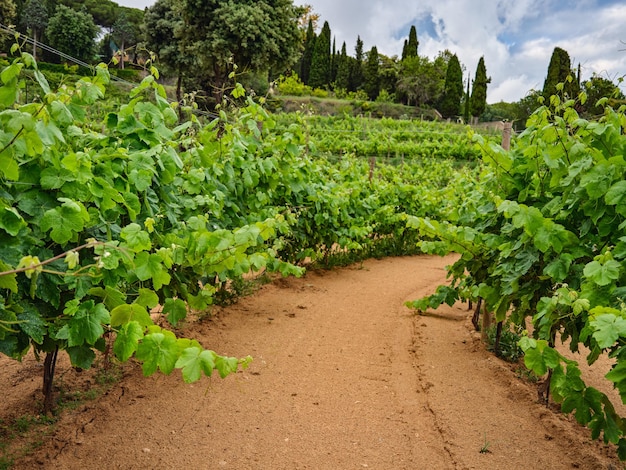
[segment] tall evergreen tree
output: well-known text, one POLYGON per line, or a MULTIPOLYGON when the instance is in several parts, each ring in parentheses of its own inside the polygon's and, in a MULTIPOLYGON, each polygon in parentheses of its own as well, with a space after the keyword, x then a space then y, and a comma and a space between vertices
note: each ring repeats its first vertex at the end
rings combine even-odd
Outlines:
POLYGON ((313 53, 316 36, 313 24, 313 20, 309 18, 308 26, 306 35, 304 43, 304 49, 301 60, 300 65, 300 69, 299 74, 301 79, 305 84, 309 83, 310 72, 313 53))
POLYGON ((373 46, 367 55, 367 60, 365 64, 365 75, 364 90, 372 101, 376 99, 380 91, 380 81, 379 72, 380 58, 376 46, 373 46))
POLYGON ((564 84, 564 90, 570 98, 577 96, 579 89, 579 85, 575 74, 572 69, 569 54, 563 49, 559 47, 554 48, 549 65, 546 79, 545 79, 542 93, 545 99, 549 100, 550 96, 557 93, 556 85, 560 83, 564 84), (568 76, 572 77, 572 81, 568 81, 568 76))
POLYGON ((331 48, 330 50, 331 32, 328 22, 325 21, 319 36, 316 38, 312 58, 310 75, 308 84, 313 88, 321 88, 329 85, 331 76, 331 48))
POLYGON ((405 39, 403 45, 401 60, 405 61, 404 60, 408 57, 407 56, 408 40, 405 39))
POLYGON ((440 107, 440 111, 444 118, 448 118, 461 115, 461 101, 463 94, 463 75, 460 63, 456 54, 454 54, 449 60, 447 69, 443 95, 440 107))
POLYGON ((340 56, 339 54, 337 69, 337 74, 335 82, 335 89, 348 90, 349 85, 350 73, 349 64, 350 66, 348 55, 347 57, 346 43, 344 42, 342 46, 340 56))
POLYGON ((25 6, 21 16, 21 22, 31 33, 33 40, 33 57, 37 60, 37 41, 41 40, 41 36, 48 23, 48 12, 44 3, 40 0, 29 0, 25 6))
POLYGON ((478 63, 472 89, 470 103, 470 112, 472 116, 480 117, 486 109, 487 91, 487 87, 491 80, 487 75, 486 69, 484 61, 484 57, 481 57, 478 63))
POLYGON ((418 53, 419 40, 418 42, 416 27, 413 25, 411 25, 408 41, 406 47, 406 55, 402 58, 415 57, 419 54, 418 53))
POLYGON ((363 84, 363 51, 364 43, 358 35, 355 50, 355 57, 353 61, 350 61, 352 65, 350 69, 350 82, 349 91, 356 91, 362 88, 363 84))

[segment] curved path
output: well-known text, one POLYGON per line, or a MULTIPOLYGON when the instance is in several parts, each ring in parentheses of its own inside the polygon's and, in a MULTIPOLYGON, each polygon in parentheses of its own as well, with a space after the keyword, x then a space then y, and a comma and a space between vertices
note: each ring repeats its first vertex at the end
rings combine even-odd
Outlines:
POLYGON ((307 274, 303 279, 280 279, 234 306, 216 311, 214 318, 193 324, 184 334, 197 338, 221 354, 255 357, 250 369, 223 380, 215 378, 186 386, 178 375, 143 378, 138 366, 128 366, 125 378, 104 397, 65 414, 50 441, 15 468, 96 469, 391 469, 515 469, 519 468, 580 469, 616 468, 612 450, 590 441, 589 434, 570 419, 536 404, 535 386, 517 377, 515 369, 490 355, 470 331, 466 308, 441 308, 433 313, 415 317, 403 302, 431 293, 445 278, 444 266, 454 260, 423 256, 369 261, 362 264, 329 272, 307 274))

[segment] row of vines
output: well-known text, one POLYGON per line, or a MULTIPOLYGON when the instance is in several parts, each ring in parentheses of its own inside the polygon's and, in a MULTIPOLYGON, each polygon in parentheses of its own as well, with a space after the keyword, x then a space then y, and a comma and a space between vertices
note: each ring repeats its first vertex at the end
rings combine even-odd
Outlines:
MULTIPOLYGON (((316 155, 331 157, 342 157, 347 154, 363 157, 375 157, 394 164, 422 159, 452 159, 461 162, 476 162, 480 157, 480 152, 472 143, 467 131, 467 127, 459 124, 446 123, 418 120, 397 120, 388 118, 374 119, 365 117, 339 116, 322 116, 314 115, 305 117, 307 136, 311 144, 311 152, 316 155)), ((279 117, 279 126, 283 126, 294 118, 288 114, 279 117)))
POLYGON ((460 196, 475 180, 470 171, 454 173, 451 161, 396 167, 379 165, 373 178, 366 162, 347 156, 337 165, 311 157, 302 117, 294 116, 278 131, 274 118, 236 87, 231 98, 240 104, 206 125, 187 109, 179 109, 167 100, 164 88, 156 82, 157 70, 131 91, 127 101, 114 109, 102 104, 109 77, 107 69, 100 65, 93 75, 53 91, 31 55, 23 53, 0 71, 0 352, 18 360, 31 349, 44 357, 45 410, 53 408, 52 382, 58 352, 66 351, 74 367, 89 369, 99 351, 110 359, 140 361, 146 375, 180 369, 184 381, 194 381, 217 370, 223 378, 251 360, 221 356, 192 339, 177 337, 174 330, 193 311, 203 311, 211 305, 217 292, 251 272, 267 271, 290 275, 302 275, 304 261, 327 263, 335 256, 363 257, 416 252, 417 231, 406 226, 407 214, 447 218, 459 203, 460 196), (30 101, 23 101, 26 87, 30 101))
POLYGON ((603 117, 595 122, 581 119, 576 111, 577 105, 585 100, 585 94, 574 100, 553 96, 549 105, 543 106, 531 116, 526 130, 517 139, 509 152, 476 136, 475 140, 482 150, 481 184, 469 192, 459 208, 456 218, 444 221, 423 217, 410 217, 409 226, 418 229, 423 238, 419 245, 424 252, 441 254, 456 252, 462 256, 449 270, 450 285, 440 286, 434 294, 410 303, 413 308, 423 310, 462 299, 482 301, 498 322, 510 322, 529 332, 520 341, 526 366, 544 379, 543 398, 547 403, 550 395, 565 413, 573 412, 577 421, 591 429, 592 436, 617 445, 619 458, 626 459, 626 419, 618 415, 606 394, 583 383, 578 363, 563 356, 556 346, 568 342, 572 351, 589 350, 585 360, 591 365, 602 355, 608 355, 614 363, 606 378, 626 403, 626 231, 626 118, 624 106, 617 111, 607 107, 603 117))

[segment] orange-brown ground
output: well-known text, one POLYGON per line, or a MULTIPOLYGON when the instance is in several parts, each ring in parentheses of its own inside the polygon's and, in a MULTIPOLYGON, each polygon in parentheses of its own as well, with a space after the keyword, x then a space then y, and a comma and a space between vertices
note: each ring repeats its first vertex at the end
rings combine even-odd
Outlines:
MULTIPOLYGON (((212 378, 188 386, 178 375, 143 378, 139 365, 124 365, 124 377, 103 396, 62 412, 61 417, 33 452, 16 462, 16 469, 365 469, 623 469, 611 448, 590 440, 589 431, 578 426, 574 420, 537 403, 536 386, 523 378, 521 372, 487 352, 471 329, 466 306, 446 307, 416 317, 403 303, 430 293, 445 280, 444 266, 453 260, 424 256, 376 260, 329 272, 311 272, 301 279, 280 279, 233 306, 215 310, 212 318, 190 324, 184 332, 220 354, 255 357, 249 369, 226 379, 212 378)), ((22 364, 1 359, 0 392, 4 403, 0 418, 25 412, 35 413, 41 369, 31 358, 22 364)), ((65 389, 84 385, 86 379, 62 362, 57 373, 65 389)))

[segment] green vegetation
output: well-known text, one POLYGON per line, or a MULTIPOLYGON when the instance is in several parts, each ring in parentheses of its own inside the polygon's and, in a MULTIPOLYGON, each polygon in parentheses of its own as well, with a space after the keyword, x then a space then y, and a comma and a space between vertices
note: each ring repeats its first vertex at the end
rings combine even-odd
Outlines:
MULTIPOLYGON (((377 157, 379 162, 398 163, 435 162, 450 159, 465 163, 477 163, 481 152, 473 146, 468 126, 442 123, 417 119, 406 119, 398 120, 386 118, 380 119, 348 116, 319 116, 313 115, 304 117, 305 130, 311 144, 309 151, 314 155, 336 159, 352 155, 359 157, 377 157)), ((278 117, 278 122, 284 125, 293 119, 293 115, 285 114, 278 117)), ((499 142, 501 135, 497 133, 492 135, 495 141, 499 142)))
POLYGON ((472 169, 455 171, 453 162, 431 156, 396 166, 377 164, 375 169, 367 160, 344 154, 337 165, 313 152, 315 144, 307 139, 305 118, 298 114, 280 117, 280 124, 237 86, 230 97, 242 105, 222 112, 219 119, 203 125, 195 116, 182 124, 154 76, 146 77, 125 102, 101 104, 109 77, 106 67, 98 66, 95 74, 53 91, 30 54, 24 53, 0 72, 0 118, 4 131, 0 136, 0 302, 0 352, 19 359, 32 347, 44 357, 44 411, 53 409, 52 383, 57 354, 66 351, 73 366, 88 370, 106 347, 105 337, 114 337, 111 357, 123 362, 133 357, 142 362, 145 375, 181 369, 184 381, 194 381, 217 370, 223 378, 250 360, 218 356, 194 340, 176 337, 172 331, 155 325, 148 311, 161 304, 163 317, 173 328, 184 322, 189 311, 204 312, 215 300, 236 294, 244 277, 252 272, 279 272, 284 275, 301 275, 304 260, 329 266, 369 257, 416 253, 417 232, 406 228, 407 214, 449 218, 464 191, 473 185, 472 169))
POLYGON ((613 358, 615 363, 606 377, 610 384, 618 389, 622 398, 626 397, 626 312, 623 301, 624 296, 626 247, 625 226, 626 163, 624 159, 626 118, 624 105, 617 110, 607 107, 598 121, 582 119, 576 109, 587 101, 585 93, 571 100, 562 83, 555 87, 565 93, 549 97, 551 105, 539 108, 530 118, 527 129, 516 140, 511 152, 489 144, 480 135, 474 138, 483 153, 483 168, 477 190, 468 192, 454 219, 443 222, 427 218, 409 218, 408 226, 418 230, 425 239, 419 243, 424 252, 442 254, 456 251, 462 258, 448 269, 452 284, 439 287, 435 294, 409 303, 412 307, 422 310, 461 299, 483 300, 498 322, 508 321, 525 331, 527 321, 532 322, 532 336, 527 333, 517 343, 524 353, 524 363, 536 376, 547 376, 548 387, 542 395, 547 404, 550 396, 566 414, 572 412, 578 422, 589 427, 592 436, 617 445, 619 457, 626 460, 626 423, 603 392, 584 384, 577 362, 564 357, 555 347, 558 341, 568 341, 572 351, 588 347, 587 362, 592 365, 602 354, 613 358))

